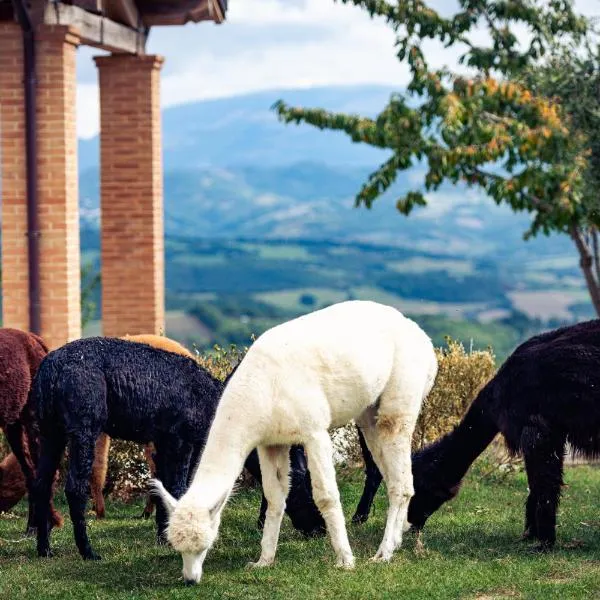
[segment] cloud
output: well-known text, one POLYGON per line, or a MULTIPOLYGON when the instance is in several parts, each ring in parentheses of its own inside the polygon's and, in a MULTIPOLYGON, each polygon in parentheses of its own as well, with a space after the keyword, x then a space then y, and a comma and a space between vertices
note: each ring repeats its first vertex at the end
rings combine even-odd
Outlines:
MULTIPOLYGON (((235 0, 230 3, 227 21, 219 26, 209 23, 190 24, 184 27, 164 27, 151 30, 147 51, 165 56, 161 90, 163 107, 204 99, 223 97, 262 90, 300 88, 324 85, 373 83, 401 87, 408 82, 408 68, 397 61, 394 51, 394 34, 381 19, 372 20, 359 8, 326 0, 235 0)), ((98 132, 99 113, 96 70, 91 57, 100 52, 82 47, 78 59, 78 135, 88 138, 98 132)), ((455 66, 459 49, 445 50, 437 42, 426 45, 428 59, 435 65, 449 64, 455 66)), ((456 1, 432 0, 431 5, 444 12, 451 12, 456 6, 456 1)), ((581 7, 591 12, 589 0, 577 0, 581 7)), ((600 13, 597 1, 595 13, 600 13)))

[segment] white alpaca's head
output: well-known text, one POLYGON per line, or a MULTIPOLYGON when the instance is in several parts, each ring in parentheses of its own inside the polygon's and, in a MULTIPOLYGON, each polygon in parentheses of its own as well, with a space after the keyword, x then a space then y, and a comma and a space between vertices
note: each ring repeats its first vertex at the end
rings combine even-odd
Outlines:
POLYGON ((160 496, 169 515, 169 522, 167 530, 167 539, 174 549, 182 554, 183 564, 183 576, 185 584, 194 584, 199 582, 201 578, 204 559, 208 550, 212 547, 217 537, 219 528, 221 511, 229 495, 227 492, 212 508, 201 507, 189 497, 185 497, 178 501, 166 490, 160 481, 152 480, 153 491, 160 496))

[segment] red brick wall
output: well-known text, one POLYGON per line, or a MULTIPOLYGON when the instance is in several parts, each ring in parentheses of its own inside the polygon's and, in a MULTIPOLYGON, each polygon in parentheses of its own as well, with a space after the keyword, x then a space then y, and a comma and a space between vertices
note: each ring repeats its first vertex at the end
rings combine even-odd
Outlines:
MULTIPOLYGON (((61 26, 41 26, 37 33, 38 91, 37 107, 38 145, 38 192, 41 230, 40 251, 42 334, 52 348, 80 336, 81 317, 80 308, 80 276, 76 120, 76 85, 75 72, 76 50, 79 40, 74 30, 61 26)), ((22 47, 19 27, 11 25, 0 25, 0 115, 2 163, 2 209, 3 325, 28 329, 28 320, 25 157, 22 47)))
POLYGON ((0 166, 1 170, 0 191, 2 198, 2 277, 3 297, 3 324, 22 329, 28 329, 29 324, 27 239, 26 186, 24 102, 23 77, 23 54, 21 28, 16 24, 4 24, 0 25, 0 166))
POLYGON ((38 141, 39 163, 38 171, 41 232, 40 244, 41 264, 42 333, 52 347, 80 337, 81 333, 80 288, 80 257, 76 122, 76 50, 79 40, 71 29, 61 26, 45 26, 40 29, 37 42, 38 70, 38 141))
POLYGON ((160 111, 160 69, 164 59, 154 56, 113 55, 95 58, 99 71, 101 118, 101 190, 102 234, 102 295, 103 334, 116 336, 126 334, 164 332, 164 267, 163 198, 160 111))

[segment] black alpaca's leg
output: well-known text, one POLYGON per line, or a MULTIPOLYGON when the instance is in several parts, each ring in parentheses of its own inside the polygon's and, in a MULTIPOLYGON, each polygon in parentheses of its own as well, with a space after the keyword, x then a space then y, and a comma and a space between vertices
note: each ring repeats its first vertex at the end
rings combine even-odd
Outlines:
POLYGON ((193 449, 190 456, 190 460, 187 479, 186 486, 186 491, 189 487, 193 479, 200 460, 200 458, 204 444, 200 445, 196 445, 193 449))
MULTIPOLYGON (((244 466, 248 471, 262 487, 262 478, 257 451, 253 450, 246 459, 244 466)), ((265 496, 262 492, 261 507, 260 505, 259 516, 257 522, 257 527, 262 531, 266 517, 267 501, 265 496)))
POLYGON ((40 557, 52 557, 49 541, 50 533, 52 527, 51 510, 51 505, 54 481, 65 446, 63 435, 50 438, 43 437, 41 441, 41 454, 38 466, 37 473, 33 488, 33 498, 35 509, 37 532, 37 552, 40 557))
POLYGON ((25 428, 22 422, 18 421, 5 427, 5 433, 7 441, 11 449, 18 461, 24 475, 28 494, 28 519, 26 529, 27 536, 35 534, 35 509, 32 490, 35 476, 33 458, 30 453, 30 449, 26 434, 25 428))
POLYGON ((546 550, 553 547, 556 537, 556 513, 559 502, 562 482, 565 440, 553 438, 549 433, 542 429, 528 428, 522 435, 523 442, 522 446, 532 499, 528 499, 526 510, 526 516, 532 536, 538 539, 540 543, 536 550, 546 550))
MULTIPOLYGON (((180 498, 186 490, 188 473, 192 449, 191 445, 169 440, 167 441, 155 442, 156 451, 155 456, 156 473, 157 477, 163 484, 166 490, 176 499, 180 498)), ((155 498, 156 508, 157 542, 161 544, 167 543, 166 532, 168 521, 168 513, 163 503, 159 498, 155 498)))
POLYGON ((292 522, 293 526, 307 536, 317 536, 326 534, 326 524, 314 501, 310 475, 303 446, 293 445, 290 450, 290 462, 291 482, 285 509, 292 522))
POLYGON ((257 521, 257 525, 260 530, 264 529, 264 525, 266 517, 266 511, 268 507, 268 502, 263 492, 262 494, 260 510, 259 511, 259 516, 257 521))
POLYGON ((357 523, 363 523, 367 521, 370 513, 374 498, 382 481, 382 476, 367 446, 363 434, 357 426, 358 436, 362 454, 365 462, 365 483, 363 493, 359 502, 355 513, 352 518, 352 522, 357 523))
POLYGON ((532 489, 532 485, 531 478, 528 472, 529 493, 526 501, 525 510, 525 525, 522 539, 526 541, 538 539, 537 525, 536 522, 537 498, 532 489))
POLYGON ((80 553, 84 560, 97 560, 101 558, 93 549, 88 538, 85 517, 86 507, 90 491, 89 483, 95 454, 95 445, 100 431, 93 432, 87 431, 83 433, 79 432, 69 439, 69 464, 65 490, 66 497, 68 502, 75 540, 80 553))

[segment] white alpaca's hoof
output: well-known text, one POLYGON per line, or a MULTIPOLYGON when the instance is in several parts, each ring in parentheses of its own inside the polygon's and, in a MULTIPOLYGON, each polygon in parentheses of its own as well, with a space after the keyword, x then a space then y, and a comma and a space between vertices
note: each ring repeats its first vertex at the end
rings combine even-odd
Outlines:
POLYGON ((351 554, 350 556, 342 557, 338 558, 335 565, 338 569, 339 568, 350 570, 354 569, 355 563, 354 558, 351 554))
POLYGON ((261 557, 258 561, 254 562, 251 561, 247 563, 247 567, 250 568, 262 568, 270 566, 274 563, 274 559, 265 559, 261 557))
POLYGON ((393 553, 392 551, 379 549, 375 555, 370 559, 370 562, 388 562, 392 559, 393 553))

